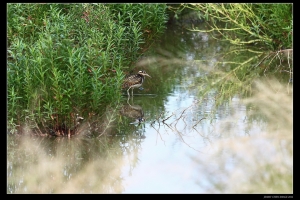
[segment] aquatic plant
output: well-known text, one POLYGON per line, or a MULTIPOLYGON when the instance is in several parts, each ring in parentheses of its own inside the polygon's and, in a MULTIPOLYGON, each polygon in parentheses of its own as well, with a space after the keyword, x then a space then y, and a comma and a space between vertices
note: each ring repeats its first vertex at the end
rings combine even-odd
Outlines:
POLYGON ((84 118, 92 113, 96 114, 101 112, 107 104, 111 103, 114 108, 121 98, 121 86, 125 71, 129 70, 137 59, 144 54, 142 48, 148 48, 151 44, 163 31, 167 17, 165 12, 166 4, 107 4, 95 3, 73 4, 43 4, 7 4, 7 23, 8 27, 7 36, 7 94, 8 110, 7 108, 8 129, 9 133, 21 132, 20 126, 27 122, 31 122, 34 134, 39 134, 52 132, 56 135, 75 135, 76 119, 77 113, 84 118))

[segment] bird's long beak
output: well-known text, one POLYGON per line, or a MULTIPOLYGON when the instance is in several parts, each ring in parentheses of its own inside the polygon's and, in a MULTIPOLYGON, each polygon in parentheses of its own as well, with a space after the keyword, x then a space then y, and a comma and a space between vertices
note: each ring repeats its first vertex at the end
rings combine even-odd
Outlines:
POLYGON ((145 73, 145 74, 142 75, 147 76, 151 78, 151 76, 145 73))

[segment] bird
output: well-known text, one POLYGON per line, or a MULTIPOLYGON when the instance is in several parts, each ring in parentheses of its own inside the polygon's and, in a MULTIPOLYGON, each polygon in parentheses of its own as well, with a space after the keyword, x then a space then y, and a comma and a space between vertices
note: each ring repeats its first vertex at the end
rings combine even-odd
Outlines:
POLYGON ((147 76, 151 78, 152 77, 145 72, 147 71, 141 70, 136 74, 130 75, 125 78, 122 87, 122 89, 128 88, 127 93, 130 97, 129 90, 132 89, 132 97, 133 95, 133 89, 136 88, 141 87, 145 79, 145 76, 147 76))

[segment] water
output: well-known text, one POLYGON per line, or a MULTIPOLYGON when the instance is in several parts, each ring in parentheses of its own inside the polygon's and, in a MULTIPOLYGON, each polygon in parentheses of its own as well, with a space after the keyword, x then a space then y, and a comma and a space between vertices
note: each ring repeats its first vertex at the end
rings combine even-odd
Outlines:
MULTIPOLYGON (((137 63, 137 70, 144 68, 152 78, 147 77, 141 90, 135 88, 133 97, 128 99, 125 90, 122 105, 112 128, 103 137, 95 138, 78 137, 74 138, 46 138, 8 137, 8 160, 7 165, 8 193, 250 193, 269 193, 292 192, 289 183, 292 179, 292 159, 289 146, 293 140, 282 138, 278 147, 278 142, 265 137, 267 131, 267 125, 258 120, 253 120, 250 127, 249 122, 249 110, 238 94, 232 97, 230 102, 225 101, 215 110, 217 91, 212 91, 204 98, 199 95, 199 90, 204 89, 207 85, 202 81, 210 71, 201 69, 199 65, 204 65, 212 70, 214 63, 218 61, 217 54, 229 48, 228 44, 218 43, 206 34, 186 31, 177 26, 169 28, 160 44, 152 53, 137 63), (270 189, 269 180, 278 175, 286 176, 282 181, 278 181, 279 189, 275 186, 270 189), (206 63, 193 62, 202 59, 208 59, 206 63), (263 161, 272 165, 268 168, 263 161)), ((291 134, 291 130, 281 129, 277 127, 277 131, 291 134)))

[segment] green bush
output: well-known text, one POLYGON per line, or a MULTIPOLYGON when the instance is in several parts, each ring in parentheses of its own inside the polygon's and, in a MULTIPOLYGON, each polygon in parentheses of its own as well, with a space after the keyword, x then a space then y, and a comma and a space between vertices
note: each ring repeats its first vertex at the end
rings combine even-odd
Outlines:
POLYGON ((96 113, 100 112, 106 104, 119 101, 121 96, 120 90, 124 76, 123 71, 131 68, 130 64, 136 61, 142 54, 142 46, 149 46, 151 41, 158 37, 164 30, 167 17, 165 13, 166 6, 162 4, 109 4, 92 3, 88 4, 7 4, 7 19, 8 57, 7 64, 8 112, 9 132, 15 132, 16 126, 29 121, 34 122, 32 127, 51 127, 55 129, 62 126, 73 127, 75 113, 86 115, 91 112, 96 113), (150 29, 151 40, 146 40, 150 29), (142 13, 148 13, 143 18, 142 13))
POLYGON ((273 49, 286 48, 292 48, 293 28, 293 4, 289 3, 285 4, 284 3, 280 4, 253 4, 252 7, 254 13, 256 14, 258 21, 257 25, 252 28, 260 28, 259 23, 265 25, 265 27, 261 27, 262 30, 257 30, 258 34, 261 31, 265 32, 265 34, 269 35, 272 39, 272 45, 273 49))
POLYGON ((253 4, 247 3, 231 3, 226 4, 220 3, 206 4, 183 4, 184 7, 199 11, 199 16, 207 21, 212 30, 218 32, 227 40, 234 44, 242 45, 243 44, 249 44, 266 45, 266 49, 277 50, 283 48, 292 48, 293 17, 292 10, 294 5, 290 3, 284 4, 267 4, 257 3, 253 4))

